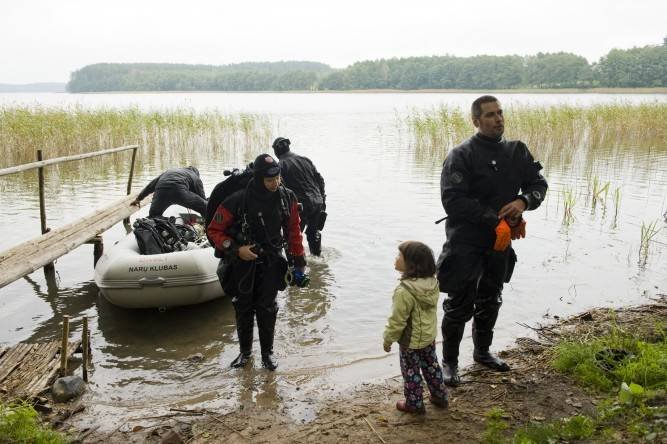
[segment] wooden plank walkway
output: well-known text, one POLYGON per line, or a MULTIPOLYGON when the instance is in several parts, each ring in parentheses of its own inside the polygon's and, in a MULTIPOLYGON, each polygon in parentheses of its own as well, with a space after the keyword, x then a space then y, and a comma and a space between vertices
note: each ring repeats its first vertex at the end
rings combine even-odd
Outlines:
MULTIPOLYGON (((139 208, 128 204, 135 198, 137 193, 125 197, 102 209, 96 211, 74 222, 27 241, 10 249, 0 253, 0 288, 53 262, 60 257, 99 235, 114 225, 136 212, 139 208)), ((142 207, 150 203, 152 194, 141 201, 142 207)))
MULTIPOLYGON (((50 342, 39 344, 20 343, 13 347, 0 350, 0 395, 9 399, 21 398, 30 399, 39 395, 48 389, 57 376, 60 365, 60 356, 61 340, 56 340, 50 342)), ((81 341, 68 342, 67 355, 68 361, 81 345, 81 341)))

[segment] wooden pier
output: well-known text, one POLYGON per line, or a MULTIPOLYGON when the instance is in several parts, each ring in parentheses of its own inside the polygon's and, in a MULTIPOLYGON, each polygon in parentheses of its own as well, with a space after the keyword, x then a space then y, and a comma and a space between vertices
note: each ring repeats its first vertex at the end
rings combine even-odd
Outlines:
MULTIPOLYGON (((20 343, 10 348, 0 350, 0 393, 1 397, 9 399, 31 399, 38 396, 48 389, 53 380, 58 376, 61 360, 61 340, 56 340, 45 343, 20 343)), ((69 362, 73 355, 80 348, 81 340, 68 343, 66 358, 69 362)))
MULTIPOLYGON (((52 230, 43 235, 27 241, 10 249, 0 253, 0 288, 51 263, 57 259, 81 245, 87 243, 96 243, 96 251, 94 262, 103 252, 100 235, 115 224, 125 219, 138 210, 138 207, 128 205, 137 195, 131 195, 115 202, 109 206, 83 217, 79 220, 57 229, 52 230)), ((143 200, 142 205, 150 201, 150 196, 143 200)))
POLYGON ((31 400, 38 397, 49 390, 51 385, 57 376, 64 376, 68 375, 69 362, 75 353, 79 352, 83 355, 81 361, 82 377, 86 383, 88 379, 88 369, 90 361, 90 335, 87 318, 83 317, 83 328, 81 334, 81 340, 69 341, 69 316, 64 316, 62 326, 62 336, 60 340, 55 340, 44 343, 20 343, 12 347, 0 347, 0 399, 22 399, 31 400))
MULTIPOLYGON (((129 216, 138 210, 138 207, 129 204, 137 195, 131 193, 132 179, 138 145, 132 145, 66 157, 43 160, 41 149, 37 153, 37 162, 8 168, 0 170, 0 176, 12 174, 33 169, 38 169, 40 213, 42 235, 29 240, 0 253, 0 288, 43 267, 47 273, 53 271, 53 262, 57 259, 81 245, 87 243, 94 243, 94 264, 102 254, 103 247, 101 234, 122 220, 129 227, 129 216), (132 149, 132 156, 127 187, 127 196, 68 225, 52 230, 47 227, 44 197, 44 166, 115 153, 132 149)), ((151 201, 151 195, 142 201, 143 206, 151 201)))

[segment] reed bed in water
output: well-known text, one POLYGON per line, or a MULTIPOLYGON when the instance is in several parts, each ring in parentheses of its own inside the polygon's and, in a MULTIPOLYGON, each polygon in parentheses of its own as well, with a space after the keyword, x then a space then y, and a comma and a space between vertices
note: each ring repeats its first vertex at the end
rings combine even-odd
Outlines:
MULTIPOLYGON (((505 108, 506 124, 505 136, 511 139, 519 139, 527 143, 534 155, 547 163, 570 164, 594 155, 597 150, 621 150, 627 147, 667 148, 667 128, 663 123, 667 118, 667 104, 654 102, 641 104, 602 104, 585 107, 569 105, 539 106, 514 106, 505 108)), ((449 149, 473 134, 474 129, 468 113, 444 105, 430 110, 415 110, 407 118, 407 124, 415 138, 417 149, 442 158, 449 149)))
MULTIPOLYGON (((138 168, 141 169, 142 163, 153 163, 163 166, 171 163, 196 162, 199 157, 204 159, 225 149, 268 144, 270 128, 268 117, 249 114, 228 115, 215 111, 200 113, 186 109, 162 111, 145 111, 138 108, 118 109, 87 109, 80 107, 54 108, 38 106, 34 107, 7 107, 0 107, 0 168, 34 161, 36 149, 43 149, 45 159, 92 151, 103 148, 134 144, 139 144, 142 152, 138 157, 138 168)), ((110 166, 117 164, 119 156, 105 157, 99 162, 108 162, 110 166)), ((127 171, 127 161, 122 167, 127 171)))

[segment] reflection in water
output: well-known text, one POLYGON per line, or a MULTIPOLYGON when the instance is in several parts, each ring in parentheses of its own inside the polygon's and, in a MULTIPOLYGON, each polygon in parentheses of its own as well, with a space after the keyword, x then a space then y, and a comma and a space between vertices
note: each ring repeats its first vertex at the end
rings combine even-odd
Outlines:
POLYGON ((90 281, 73 288, 58 288, 55 271, 44 271, 47 285, 47 292, 43 291, 41 286, 29 276, 23 277, 34 290, 35 294, 48 303, 52 311, 52 316, 47 318, 36 327, 26 342, 46 342, 60 338, 63 316, 69 316, 70 337, 74 337, 81 328, 82 319, 92 307, 94 303, 94 296, 98 291, 94 282, 90 281))
POLYGON ((226 298, 199 305, 182 307, 161 312, 156 309, 131 310, 114 306, 101 296, 97 298, 98 328, 105 341, 101 351, 108 356, 107 363, 122 369, 169 369, 174 365, 185 362, 194 354, 201 353, 205 360, 214 360, 232 340, 235 331, 233 310, 230 301, 226 298))
MULTIPOLYGON (((325 329, 320 327, 316 321, 324 317, 332 302, 332 297, 329 287, 334 280, 325 258, 317 258, 310 256, 308 260, 309 273, 311 277, 310 285, 306 288, 290 287, 286 290, 284 306, 280 313, 279 322, 286 322, 286 330, 290 333, 289 342, 297 346, 314 345, 322 343, 323 339, 322 335, 325 329), (293 337, 296 332, 297 338, 293 337)), ((325 247, 324 255, 328 254, 325 247)))
POLYGON ((275 373, 264 370, 256 369, 248 365, 246 368, 238 370, 237 383, 238 404, 246 408, 256 406, 273 409, 278 408, 282 403, 282 399, 278 391, 278 381, 275 373))

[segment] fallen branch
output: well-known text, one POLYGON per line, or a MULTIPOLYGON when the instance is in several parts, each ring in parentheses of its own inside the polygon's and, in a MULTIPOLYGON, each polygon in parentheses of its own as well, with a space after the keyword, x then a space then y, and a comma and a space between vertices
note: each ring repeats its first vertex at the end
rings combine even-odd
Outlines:
POLYGON ((373 426, 368 420, 365 416, 364 419, 363 417, 364 421, 368 424, 371 429, 382 443, 385 444, 386 444, 385 440, 382 438, 373 426))
POLYGON ((207 411, 198 409, 193 410, 185 409, 170 408, 169 411, 185 413, 187 413, 195 415, 202 415, 206 413, 207 413, 207 411))
POLYGON ((100 428, 100 427, 101 426, 97 425, 93 427, 92 427, 84 432, 79 434, 76 440, 76 441, 83 442, 85 438, 100 428))
MULTIPOLYGON (((243 439, 247 440, 248 438, 235 429, 228 425, 223 421, 219 418, 215 416, 214 416, 211 418, 217 421, 224 427, 230 431, 237 434, 243 438, 243 439)), ((226 415, 222 415, 220 416, 224 416, 226 415)))

